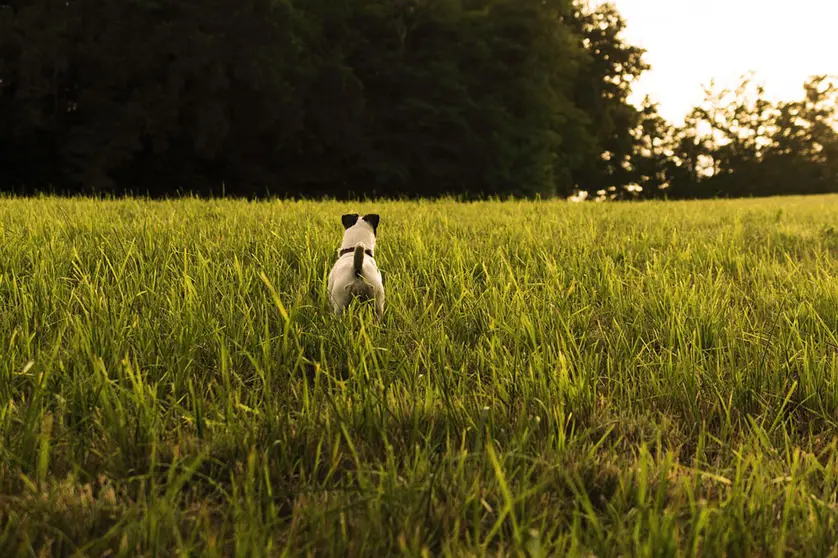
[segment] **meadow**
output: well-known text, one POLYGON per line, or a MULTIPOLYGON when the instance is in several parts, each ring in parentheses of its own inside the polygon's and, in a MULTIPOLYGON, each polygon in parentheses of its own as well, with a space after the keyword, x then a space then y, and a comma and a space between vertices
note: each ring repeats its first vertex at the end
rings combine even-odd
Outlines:
POLYGON ((625 203, 390 201, 380 203, 108 200, 43 198, 0 200, 0 556, 721 556, 838 556, 838 195, 725 201, 625 203), (381 322, 362 304, 340 320, 329 312, 325 283, 342 234, 341 213, 367 211, 381 214, 376 258, 385 275, 387 306, 381 322))

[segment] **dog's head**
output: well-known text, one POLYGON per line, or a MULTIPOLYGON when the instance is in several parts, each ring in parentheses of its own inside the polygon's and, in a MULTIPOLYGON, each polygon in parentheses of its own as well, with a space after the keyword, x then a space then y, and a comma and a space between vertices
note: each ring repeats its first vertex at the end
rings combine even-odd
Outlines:
POLYGON ((342 223, 345 229, 342 247, 345 248, 354 246, 359 242, 363 242, 368 249, 373 250, 375 245, 377 229, 380 219, 379 214, 368 214, 361 216, 357 214, 346 214, 342 216, 342 223))

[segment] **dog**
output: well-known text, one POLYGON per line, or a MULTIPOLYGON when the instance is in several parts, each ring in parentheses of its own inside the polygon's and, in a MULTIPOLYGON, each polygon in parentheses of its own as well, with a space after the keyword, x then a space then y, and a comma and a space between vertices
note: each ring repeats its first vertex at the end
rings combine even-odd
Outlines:
POLYGON ((374 300, 376 314, 380 319, 384 309, 384 289, 381 275, 374 257, 377 231, 380 219, 378 214, 369 214, 361 216, 357 214, 344 214, 341 219, 345 230, 342 243, 338 253, 338 258, 331 270, 328 279, 328 289, 333 309, 339 317, 354 297, 363 301, 374 300))

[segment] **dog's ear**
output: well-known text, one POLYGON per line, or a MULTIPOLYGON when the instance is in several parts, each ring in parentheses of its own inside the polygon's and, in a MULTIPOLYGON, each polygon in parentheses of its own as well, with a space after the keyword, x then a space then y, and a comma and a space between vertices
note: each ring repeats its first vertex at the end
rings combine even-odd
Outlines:
POLYGON ((342 217, 342 223, 346 230, 347 229, 353 226, 357 223, 359 216, 358 214, 344 214, 342 217))
POLYGON ((380 218, 378 214, 368 214, 364 215, 362 219, 371 225, 375 235, 377 232, 377 228, 379 224, 380 218))

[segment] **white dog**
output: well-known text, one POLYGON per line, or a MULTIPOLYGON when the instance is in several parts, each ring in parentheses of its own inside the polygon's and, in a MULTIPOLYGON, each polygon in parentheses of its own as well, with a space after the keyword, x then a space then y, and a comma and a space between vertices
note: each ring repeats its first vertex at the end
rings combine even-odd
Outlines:
POLYGON ((354 297, 363 300, 374 300, 377 315, 381 317, 384 307, 384 290, 381 276, 374 258, 377 228, 379 223, 379 214, 369 214, 361 217, 357 214, 342 215, 342 222, 345 230, 338 258, 329 275, 328 289, 335 314, 340 315, 354 297))

